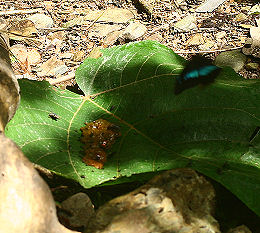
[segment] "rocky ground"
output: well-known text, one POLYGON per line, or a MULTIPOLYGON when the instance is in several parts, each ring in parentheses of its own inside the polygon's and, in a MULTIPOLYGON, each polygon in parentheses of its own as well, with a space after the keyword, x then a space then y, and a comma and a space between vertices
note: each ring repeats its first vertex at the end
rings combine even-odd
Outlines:
POLYGON ((80 1, 64 0, 43 1, 37 0, 29 1, 0 1, 0 28, 3 36, 8 37, 14 70, 18 78, 25 78, 37 80, 47 80, 52 84, 64 87, 75 84, 74 78, 76 69, 87 56, 96 56, 97 48, 104 48, 127 43, 131 41, 150 40, 155 40, 169 47, 178 54, 187 58, 196 53, 203 54, 214 59, 218 55, 224 52, 224 63, 229 65, 246 78, 250 79, 259 77, 259 37, 259 5, 254 1, 242 1, 226 0, 216 1, 209 13, 202 12, 202 1, 188 0, 177 0, 173 1, 167 0, 158 1, 154 0, 145 1, 141 0, 80 1), (218 2, 224 2, 217 7, 218 2))

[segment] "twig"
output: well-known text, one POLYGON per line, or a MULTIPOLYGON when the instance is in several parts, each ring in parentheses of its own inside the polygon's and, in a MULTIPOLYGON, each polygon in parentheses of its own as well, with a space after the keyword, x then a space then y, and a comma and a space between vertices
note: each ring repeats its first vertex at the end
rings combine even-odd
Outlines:
POLYGON ((46 79, 46 81, 47 81, 52 85, 54 85, 62 82, 67 81, 74 78, 75 76, 75 72, 71 72, 67 75, 56 79, 46 79))
POLYGON ((233 50, 237 50, 242 48, 245 46, 239 46, 241 47, 236 47, 225 49, 214 50, 204 51, 173 51, 177 54, 186 54, 201 53, 208 53, 223 52, 233 50))
POLYGON ((0 15, 5 15, 20 14, 28 14, 32 13, 41 12, 42 10, 41 8, 39 9, 23 10, 18 10, 6 11, 2 11, 1 10, 0 15))
POLYGON ((105 10, 100 14, 101 15, 97 17, 85 30, 87 30, 97 22, 99 18, 101 18, 105 12, 105 10))
POLYGON ((0 33, 5 33, 6 34, 15 36, 19 38, 19 37, 25 39, 36 41, 41 42, 41 40, 39 39, 33 38, 36 36, 32 37, 20 35, 16 33, 10 32, 9 31, 0 29, 0 33))

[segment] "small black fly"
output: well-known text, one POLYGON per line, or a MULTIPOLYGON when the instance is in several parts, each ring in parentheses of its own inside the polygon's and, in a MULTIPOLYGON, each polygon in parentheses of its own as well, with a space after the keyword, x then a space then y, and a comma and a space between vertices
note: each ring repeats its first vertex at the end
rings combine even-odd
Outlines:
POLYGON ((110 111, 114 110, 116 107, 115 105, 112 105, 109 110, 110 111))
POLYGON ((52 113, 49 114, 49 117, 53 120, 57 121, 57 120, 61 117, 56 114, 52 112, 52 113))

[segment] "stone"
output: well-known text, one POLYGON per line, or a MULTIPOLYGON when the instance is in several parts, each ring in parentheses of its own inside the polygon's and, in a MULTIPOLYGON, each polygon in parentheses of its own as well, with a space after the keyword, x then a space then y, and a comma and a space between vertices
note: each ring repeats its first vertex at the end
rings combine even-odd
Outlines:
POLYGON ((64 74, 68 71, 68 67, 64 64, 56 67, 52 70, 53 76, 56 76, 64 74))
POLYGON ((61 210, 66 210, 58 212, 59 219, 66 225, 69 227, 78 228, 82 227, 85 228, 88 224, 89 220, 92 218, 95 213, 94 211, 94 207, 89 197, 84 193, 78 193, 70 197, 61 203, 61 210))
POLYGON ((198 46, 199 48, 199 50, 203 51, 207 51, 214 47, 215 43, 215 42, 209 39, 206 39, 205 43, 202 44, 198 46))
POLYGON ((182 31, 186 31, 197 30, 196 19, 194 16, 190 15, 187 16, 181 20, 174 24, 174 28, 176 28, 178 30, 182 31))
POLYGON ((257 40, 260 41, 260 26, 256 27, 251 27, 250 30, 250 34, 253 40, 257 40))
POLYGON ((212 185, 203 177, 191 169, 177 169, 165 172, 155 177, 146 184, 128 194, 115 198, 99 208, 96 213, 96 216, 90 221, 85 233, 92 233, 96 232, 103 233, 122 232, 126 233, 163 232, 174 232, 178 233, 199 232, 203 232, 220 233, 218 222, 214 218, 211 214, 214 209, 214 204, 215 192, 212 185))
POLYGON ((238 13, 240 14, 236 15, 235 20, 239 22, 244 21, 246 21, 248 18, 248 16, 243 13, 238 13))
POLYGON ((104 39, 104 45, 109 46, 113 45, 119 38, 121 36, 122 32, 120 31, 113 31, 109 33, 108 33, 106 37, 104 39))
POLYGON ((259 67, 260 66, 259 63, 254 63, 250 62, 252 63, 247 63, 246 66, 247 69, 252 70, 257 70, 259 67))
POLYGON ((32 21, 33 23, 34 21, 35 26, 37 29, 46 28, 51 28, 53 25, 53 21, 51 17, 44 14, 40 14, 36 13, 38 14, 34 14, 31 16, 27 18, 32 21))
POLYGON ((132 11, 126 9, 120 8, 109 8, 104 11, 97 10, 93 11, 90 11, 84 18, 84 20, 98 20, 95 22, 109 22, 121 24, 122 23, 127 23, 129 20, 134 18, 134 15, 132 11), (98 17, 101 15, 101 16, 99 19, 98 17))
POLYGON ((215 65, 220 66, 218 67, 223 67, 227 66, 232 68, 237 72, 241 70, 245 64, 246 60, 246 56, 243 54, 238 50, 232 50, 234 51, 229 51, 223 52, 218 55, 215 60, 215 65))
POLYGON ((58 59, 54 56, 53 57, 49 59, 41 65, 37 73, 37 75, 41 77, 44 76, 56 76, 56 75, 65 73, 68 69, 62 61, 58 59))
POLYGON ((0 195, 1 207, 0 216, 1 232, 8 233, 36 232, 47 233, 76 233, 75 231, 71 231, 60 224, 56 215, 56 206, 50 190, 48 186, 34 168, 32 163, 26 158, 17 145, 8 138, 6 138, 4 134, 0 134, 0 166, 1 174, 0 178, 1 190, 0 195))
POLYGON ((248 227, 244 225, 240 225, 242 226, 239 226, 229 230, 227 233, 252 233, 248 227))
POLYGON ((202 35, 198 33, 199 34, 196 34, 190 38, 187 42, 188 45, 199 45, 204 43, 204 40, 202 35))
POLYGON ((142 36, 146 33, 147 29, 144 25, 139 22, 131 22, 125 29, 121 36, 123 39, 134 40, 142 36))
POLYGON ((255 5, 250 9, 249 14, 260 14, 260 5, 258 4, 255 5))
POLYGON ((250 38, 246 40, 245 43, 244 47, 242 48, 242 52, 246 55, 251 55, 255 57, 260 58, 260 40, 254 40, 251 38, 250 38))
POLYGON ((221 31, 221 32, 216 33, 216 39, 218 40, 224 38, 226 36, 226 32, 225 31, 221 31))

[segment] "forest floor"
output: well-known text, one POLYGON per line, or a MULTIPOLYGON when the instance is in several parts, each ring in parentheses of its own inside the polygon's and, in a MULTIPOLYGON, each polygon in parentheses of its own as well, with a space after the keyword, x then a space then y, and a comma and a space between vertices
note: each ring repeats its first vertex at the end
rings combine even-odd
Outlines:
MULTIPOLYGON (((257 5, 255 1, 241 1, 227 0, 210 13, 199 13, 195 10, 201 5, 202 1, 189 0, 175 1, 166 0, 158 1, 116 0, 104 1, 100 0, 82 1, 63 0, 43 1, 37 0, 15 1, 9 0, 0 2, 0 30, 9 36, 11 52, 14 56, 13 67, 18 78, 25 78, 50 81, 50 83, 64 88, 68 85, 74 85, 75 71, 84 59, 92 52, 91 56, 95 56, 96 48, 104 48, 127 43, 131 41, 155 40, 169 47, 176 53, 188 59, 192 55, 199 53, 213 59, 221 52, 236 50, 241 50, 250 38, 250 28, 257 27, 258 14, 250 13, 252 7, 257 5)), ((260 66, 247 68, 246 63, 259 62, 259 58, 249 55, 246 60, 244 68, 238 72, 247 79, 259 78, 260 66)))

